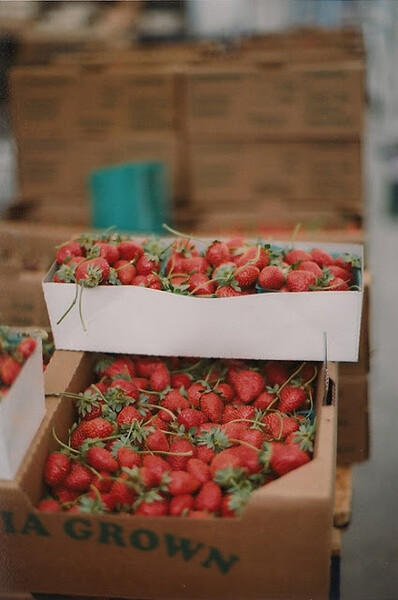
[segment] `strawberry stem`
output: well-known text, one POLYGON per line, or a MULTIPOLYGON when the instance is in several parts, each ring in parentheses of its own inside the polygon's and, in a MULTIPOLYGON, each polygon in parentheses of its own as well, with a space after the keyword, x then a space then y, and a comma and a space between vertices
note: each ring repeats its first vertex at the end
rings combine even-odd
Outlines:
POLYGON ((76 286, 74 299, 69 307, 60 318, 56 323, 58 326, 69 313, 77 302, 78 292, 78 284, 76 281, 76 286))
POLYGON ((282 385, 277 391, 279 397, 281 392, 289 383, 302 369, 305 365, 307 363, 303 362, 293 373, 282 385))
POLYGON ((81 288, 79 296, 79 315, 82 326, 84 331, 87 331, 83 317, 82 310, 82 297, 84 286, 81 286, 81 288))
POLYGON ((53 426, 52 431, 53 436, 59 445, 67 450, 69 451, 67 452, 73 452, 79 455, 80 453, 79 451, 71 447, 60 440, 56 434, 55 429, 53 426))

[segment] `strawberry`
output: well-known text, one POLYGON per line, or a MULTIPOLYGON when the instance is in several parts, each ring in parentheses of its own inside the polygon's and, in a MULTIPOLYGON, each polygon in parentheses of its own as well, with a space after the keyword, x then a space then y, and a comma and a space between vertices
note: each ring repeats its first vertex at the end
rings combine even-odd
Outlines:
POLYGON ((70 471, 64 480, 63 485, 69 490, 82 493, 89 491, 90 486, 93 476, 90 470, 85 466, 77 462, 73 462, 70 471))
POLYGON ((336 277, 330 281, 325 289, 325 290, 336 291, 345 291, 349 289, 349 287, 347 283, 340 278, 336 277))
POLYGON ((204 273, 196 273, 191 275, 188 281, 188 288, 192 295, 211 295, 215 292, 216 287, 215 283, 204 273))
POLYGON ((132 380, 132 381, 137 387, 138 388, 142 390, 145 390, 149 388, 149 381, 147 378, 143 377, 134 377, 132 380))
POLYGON ((136 499, 136 493, 132 486, 128 482, 129 476, 123 472, 112 484, 111 489, 111 493, 116 495, 119 505, 129 507, 133 504, 136 499))
POLYGON ((145 490, 149 490, 156 486, 158 483, 158 479, 157 477, 152 470, 147 467, 143 466, 142 466, 139 471, 140 481, 145 490))
POLYGON ((74 491, 68 489, 63 486, 52 489, 52 494, 57 498, 61 505, 70 503, 75 501, 80 496, 80 492, 74 491))
POLYGON ((235 236, 226 241, 226 244, 230 250, 237 250, 243 246, 245 242, 245 238, 242 236, 235 236))
POLYGON ((206 415, 201 411, 194 409, 190 408, 186 408, 181 411, 178 416, 178 422, 185 427, 186 431, 193 427, 197 427, 206 422, 206 415))
POLYGON ((287 264, 291 265, 299 263, 305 261, 311 261, 311 255, 308 253, 300 249, 292 249, 284 256, 284 260, 287 264))
POLYGON ((311 250, 310 254, 312 258, 312 260, 316 262, 321 268, 325 266, 329 266, 333 264, 334 263, 334 259, 333 258, 329 253, 324 250, 320 248, 315 248, 311 250))
POLYGON ((347 283, 349 285, 350 285, 354 282, 353 274, 349 271, 337 265, 332 265, 328 267, 328 269, 333 276, 341 279, 347 283))
POLYGON ((284 282, 285 277, 282 269, 275 265, 268 265, 263 268, 260 272, 258 278, 258 284, 264 289, 275 290, 279 290, 282 286, 284 282))
POLYGON ((266 440, 266 435, 262 432, 257 429, 245 429, 241 434, 239 438, 240 440, 249 444, 257 448, 261 448, 263 444, 266 440))
POLYGON ((62 245, 58 249, 56 255, 56 260, 58 264, 67 263, 69 258, 83 256, 84 252, 82 246, 78 242, 73 240, 62 245))
POLYGON ((235 262, 238 267, 246 265, 250 262, 252 264, 261 271, 265 267, 269 264, 269 256, 266 249, 258 245, 248 247, 243 253, 239 255, 235 258, 235 262))
MULTIPOLYGON (((189 407, 189 403, 187 399, 182 396, 178 390, 172 390, 167 393, 165 397, 161 402, 161 406, 173 412, 179 412, 189 407)), ((165 411, 161 411, 160 414, 161 418, 167 422, 171 420, 171 416, 165 411)))
POLYGON ((117 246, 113 245, 108 242, 96 241, 92 249, 94 251, 98 248, 99 256, 102 257, 112 266, 119 260, 120 255, 117 246))
POLYGON ((19 342, 16 351, 16 356, 22 360, 26 360, 34 351, 37 345, 37 339, 30 337, 26 337, 19 342))
POLYGON ((218 383, 216 387, 214 388, 217 394, 219 394, 224 404, 230 403, 232 400, 234 396, 234 391, 233 387, 229 384, 225 382, 220 382, 222 383, 218 383))
POLYGON ((110 272, 110 267, 108 262, 102 257, 90 259, 82 262, 77 266, 75 276, 78 283, 85 287, 95 287, 104 281, 108 279, 110 272))
POLYGON ((164 516, 168 514, 168 504, 167 500, 163 498, 164 499, 151 501, 142 501, 139 505, 134 514, 141 516, 154 516, 152 517, 160 516, 164 516))
POLYGON ((149 258, 148 255, 145 254, 139 258, 136 265, 137 273, 138 275, 142 275, 146 276, 153 272, 160 272, 160 260, 158 259, 154 260, 149 258))
POLYGON ((241 405, 237 406, 231 405, 227 405, 223 411, 222 420, 223 423, 227 423, 234 420, 239 419, 252 419, 254 415, 254 406, 241 405))
POLYGON ((152 289, 161 290, 162 288, 162 283, 158 275, 154 273, 149 273, 146 277, 146 287, 152 289))
POLYGON ((118 278, 123 285, 131 285, 133 281, 136 276, 136 270, 135 266, 130 263, 130 261, 124 260, 119 260, 114 263, 114 268, 117 274, 118 278))
POLYGON ((188 399, 191 405, 196 408, 200 406, 200 401, 201 397, 204 392, 208 391, 206 385, 200 382, 195 382, 188 388, 187 393, 188 399))
POLYGON ((184 271, 185 256, 182 254, 172 253, 166 263, 166 272, 169 276, 174 273, 183 273, 184 271))
POLYGON ((260 271, 255 265, 249 265, 238 268, 235 274, 235 280, 239 286, 242 290, 254 286, 256 282, 259 275, 260 271))
POLYGON ((142 247, 138 244, 130 240, 122 241, 116 246, 119 252, 120 259, 124 260, 131 261, 142 256, 144 252, 142 247))
POLYGON ((192 379, 188 374, 184 373, 176 373, 171 375, 171 381, 170 386, 174 388, 179 389, 183 386, 187 391, 192 384, 192 379))
POLYGON ((168 485, 168 489, 169 493, 173 496, 185 494, 190 494, 196 491, 200 486, 200 482, 190 473, 185 471, 179 470, 174 470, 170 472, 170 481, 168 485))
POLYGON ((277 386, 282 386, 289 377, 289 373, 287 364, 279 361, 271 361, 266 363, 264 370, 264 373, 267 380, 272 386, 279 385, 277 386))
POLYGON ((91 487, 95 487, 99 492, 109 492, 112 486, 113 480, 111 475, 109 471, 99 471, 99 475, 94 477, 91 483, 91 487))
POLYGON ((248 447, 242 445, 238 445, 231 449, 236 456, 240 459, 240 464, 242 468, 246 469, 248 473, 253 474, 260 472, 262 468, 262 466, 259 461, 259 455, 258 451, 248 447))
POLYGON ((150 378, 150 386, 153 391, 163 391, 166 387, 170 386, 171 380, 171 376, 168 368, 164 363, 160 362, 155 368, 153 372, 151 373, 150 378))
POLYGON ((147 277, 144 275, 136 275, 132 281, 132 285, 144 287, 147 287, 147 277))
POLYGON ((212 422, 217 423, 221 423, 224 408, 224 404, 221 398, 214 392, 209 392, 202 395, 200 401, 200 406, 201 410, 208 418, 212 422))
POLYGON ((136 452, 131 448, 127 447, 122 447, 117 449, 116 453, 116 457, 120 468, 125 467, 132 469, 135 466, 141 466, 141 455, 136 452))
POLYGON ((12 384, 18 376, 23 365, 10 356, 7 356, 2 363, 0 369, 0 373, 2 381, 7 385, 11 386, 12 384))
POLYGON ((280 396, 279 410, 284 413, 289 413, 297 410, 303 405, 307 398, 306 392, 301 388, 288 385, 282 389, 280 396))
POLYGON ((221 506, 221 515, 222 517, 231 518, 236 517, 238 513, 230 506, 233 500, 233 494, 229 493, 228 493, 223 496, 221 506))
POLYGON ((103 361, 99 361, 96 366, 95 369, 99 377, 108 377, 114 379, 125 378, 130 379, 135 376, 135 366, 131 358, 124 356, 119 356, 116 358, 111 357, 103 361))
POLYGON ((146 444, 149 450, 156 451, 169 451, 169 444, 166 436, 163 432, 157 429, 148 435, 146 439, 146 444))
POLYGON ((169 507, 169 515, 174 516, 180 516, 193 508, 194 502, 194 497, 190 494, 184 494, 180 495, 176 495, 170 500, 169 507))
POLYGON ((235 289, 228 285, 224 285, 220 287, 215 291, 215 295, 218 297, 225 298, 230 297, 234 297, 243 295, 242 291, 235 290, 235 289))
POLYGON ((135 362, 137 373, 140 377, 149 378, 152 374, 161 361, 157 358, 140 358, 135 362))
POLYGON ((242 434, 247 428, 247 424, 242 422, 227 422, 220 427, 225 433, 229 439, 239 439, 242 434))
MULTIPOLYGON (((110 492, 104 492, 100 493, 100 497, 103 507, 106 512, 110 512, 114 511, 119 503, 119 498, 117 494, 110 492)), ((96 494, 90 491, 89 496, 90 497, 96 498, 96 494)))
POLYGON ((247 404, 253 401, 264 390, 265 382, 261 374, 256 371, 249 369, 244 369, 239 371, 236 377, 234 384, 235 389, 240 398, 243 403, 247 404))
POLYGON ((53 499, 43 499, 37 504, 36 509, 40 511, 57 512, 62 511, 62 507, 60 503, 57 501, 53 499))
POLYGON ((187 454, 182 456, 177 454, 176 456, 171 454, 167 456, 167 460, 171 466, 173 470, 182 470, 186 469, 187 464, 190 459, 196 457, 196 449, 194 445, 187 440, 183 439, 176 439, 170 446, 170 453, 182 453, 187 454))
POLYGON ((262 421, 267 427, 273 439, 284 439, 292 433, 299 429, 299 424, 297 419, 290 417, 286 417, 278 413, 268 413, 262 421))
POLYGON ((290 444, 288 445, 277 442, 272 442, 272 448, 271 452, 270 465, 272 469, 276 474, 281 476, 309 462, 310 458, 308 454, 302 450, 295 444, 290 444))
POLYGON ((206 482, 211 479, 210 469, 208 464, 197 458, 193 458, 188 460, 187 467, 187 472, 191 474, 202 484, 206 482))
POLYGON ((345 270, 349 271, 349 272, 353 270, 355 261, 355 257, 350 256, 352 255, 346 254, 348 255, 344 255, 337 257, 334 261, 334 265, 335 265, 345 270))
POLYGON ((217 512, 221 509, 222 495, 221 488, 213 481, 209 481, 204 483, 201 489, 195 499, 194 505, 194 509, 200 511, 217 512))
POLYGON ((85 454, 85 458, 88 464, 98 471, 107 471, 112 472, 117 471, 119 467, 118 463, 112 455, 109 450, 102 447, 97 446, 95 447, 90 447, 85 454))
POLYGON ((231 260, 230 250, 226 243, 218 241, 214 241, 208 248, 205 255, 205 258, 212 267, 216 267, 222 264, 231 260))
POLYGON ((143 462, 143 466, 150 470, 154 477, 155 481, 155 485, 160 485, 163 475, 171 470, 170 464, 165 460, 159 456, 148 454, 150 455, 144 455, 143 462))
POLYGON ((87 437, 83 429, 83 426, 85 421, 82 421, 72 432, 70 438, 70 444, 71 448, 76 449, 77 449, 82 445, 86 438, 87 437))
POLYGON ((310 286, 315 285, 316 281, 316 276, 312 272, 295 270, 288 273, 286 281, 287 286, 290 292, 305 292, 310 291, 310 286))
POLYGON ((239 457, 234 453, 233 448, 228 448, 223 450, 218 454, 215 455, 211 462, 210 467, 211 474, 213 479, 217 472, 227 468, 233 468, 241 466, 241 461, 239 457))
POLYGON ((314 274, 316 278, 324 276, 322 270, 316 262, 310 261, 302 261, 297 268, 297 271, 306 271, 310 272, 314 274))
POLYGON ((265 410, 269 408, 267 407, 273 406, 277 403, 278 399, 277 395, 273 393, 267 392, 269 391, 264 391, 259 395, 253 403, 254 407, 260 410, 265 410))
POLYGON ((208 262, 204 257, 199 256, 197 257, 190 257, 182 259, 182 271, 187 274, 202 273, 206 274, 210 266, 208 262))
POLYGON ((134 419, 142 422, 143 418, 135 407, 130 405, 124 407, 119 413, 116 418, 116 422, 118 426, 126 424, 131 424, 134 419))
POLYGON ((108 421, 102 418, 97 418, 92 420, 83 422, 82 425, 82 430, 86 438, 106 438, 112 435, 115 430, 113 425, 108 421))
POLYGON ((51 487, 56 487, 60 485, 64 480, 69 473, 71 468, 71 461, 69 457, 65 454, 60 452, 52 452, 47 457, 44 469, 44 478, 46 483, 51 487))
POLYGON ((210 464, 216 454, 214 450, 211 448, 207 446, 203 445, 198 445, 196 448, 196 458, 207 464, 210 464))
POLYGON ((188 237, 182 237, 175 240, 172 245, 172 248, 175 253, 183 257, 199 256, 199 252, 196 248, 194 242, 188 237))
POLYGON ((133 381, 129 381, 122 379, 117 378, 113 380, 108 389, 109 390, 115 389, 120 390, 123 396, 137 400, 139 396, 139 390, 136 385, 133 381))

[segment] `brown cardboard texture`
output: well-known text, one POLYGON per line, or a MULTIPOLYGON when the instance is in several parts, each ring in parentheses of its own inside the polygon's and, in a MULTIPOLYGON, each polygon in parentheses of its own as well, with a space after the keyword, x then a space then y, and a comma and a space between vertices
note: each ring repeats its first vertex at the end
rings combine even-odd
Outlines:
MULTIPOLYGON (((128 517, 121 515, 95 515, 37 512, 34 507, 43 493, 42 472, 47 453, 57 447, 51 432, 53 426, 60 438, 65 439, 73 418, 73 405, 69 399, 47 398, 48 408, 46 419, 31 446, 29 454, 15 481, 0 486, 0 544, 3 550, 0 557, 0 592, 38 592, 162 599, 192 598, 267 599, 271 600, 292 598, 306 600, 311 597, 326 600, 328 596, 332 521, 336 422, 334 405, 322 405, 324 381, 321 376, 316 403, 318 428, 313 461, 254 492, 241 518, 200 520, 169 517, 128 517)), ((78 392, 89 384, 93 355, 63 351, 61 364, 52 361, 47 369, 60 368, 63 373, 63 384, 69 391, 78 392), (81 361, 76 365, 76 355, 81 361)))
POLYGON ((343 377, 339 378, 339 397, 338 420, 337 447, 337 462, 340 464, 348 464, 356 462, 363 462, 369 458, 370 446, 369 404, 368 397, 369 384, 368 375, 357 375, 359 376, 343 377))
POLYGON ((9 325, 23 326, 27 325, 48 326, 49 322, 41 284, 43 276, 43 272, 39 271, 20 271, 16 277, 3 279, 0 291, 0 318, 1 322, 9 325))

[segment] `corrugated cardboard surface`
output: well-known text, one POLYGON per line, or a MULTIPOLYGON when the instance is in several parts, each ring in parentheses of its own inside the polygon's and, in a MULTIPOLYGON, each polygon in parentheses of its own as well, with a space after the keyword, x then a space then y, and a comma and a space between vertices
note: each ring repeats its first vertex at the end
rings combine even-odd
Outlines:
POLYGON ((339 396, 338 419, 337 452, 337 460, 339 464, 343 464, 366 461, 369 457, 370 447, 370 432, 369 413, 368 390, 368 375, 349 376, 339 377, 339 396))
MULTIPOLYGON (((61 438, 65 438, 73 417, 72 402, 67 399, 47 398, 48 414, 32 446, 29 455, 15 482, 0 485, 0 540, 3 551, 0 557, 0 592, 32 591, 37 592, 96 595, 158 599, 197 598, 216 598, 273 600, 290 598, 326 600, 328 596, 332 521, 336 423, 334 405, 322 406, 321 385, 317 397, 318 430, 314 458, 310 463, 258 490, 253 494, 242 518, 200 520, 163 517, 159 518, 144 518, 113 515, 104 516, 37 513, 33 507, 44 491, 41 481, 43 466, 48 452, 56 447, 51 431, 53 425, 61 438)), ((63 372, 62 385, 76 392, 90 382, 91 356, 63 352, 61 364, 52 363, 63 372), (76 356, 82 359, 76 366, 76 356)))
POLYGON ((49 326, 48 316, 41 285, 41 281, 43 277, 43 272, 29 271, 22 271, 13 277, 3 278, 0 290, 0 321, 8 325, 26 326, 24 325, 49 326))

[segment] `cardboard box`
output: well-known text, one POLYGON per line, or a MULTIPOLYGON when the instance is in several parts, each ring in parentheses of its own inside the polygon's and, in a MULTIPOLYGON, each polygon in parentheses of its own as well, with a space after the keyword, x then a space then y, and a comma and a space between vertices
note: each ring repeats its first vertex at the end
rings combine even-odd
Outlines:
POLYGON ((78 205, 74 205, 73 201, 77 198, 72 197, 72 201, 69 205, 64 197, 65 204, 54 204, 52 198, 41 199, 36 206, 31 209, 30 214, 30 220, 36 223, 40 223, 64 225, 68 225, 83 228, 89 228, 91 224, 91 213, 89 199, 83 197, 78 205))
POLYGON ((41 284, 43 277, 43 272, 38 271, 22 271, 3 280, 0 290, 0 318, 1 322, 11 325, 20 326, 32 325, 39 326, 48 326, 49 322, 41 284))
MULTIPOLYGON (((323 600, 328 598, 334 479, 336 422, 334 404, 322 405, 324 388, 322 376, 316 404, 318 426, 313 461, 253 493, 242 517, 234 519, 215 519, 203 520, 168 517, 148 517, 37 512, 34 507, 44 492, 42 473, 47 454, 57 446, 51 432, 53 427, 61 438, 65 440, 74 418, 72 401, 47 397, 48 411, 44 422, 15 481, 0 486, 0 543, 3 550, 0 556, 0 592, 17 592, 26 591, 55 594, 102 595, 159 599, 182 598, 220 598, 227 588, 230 600, 252 599, 271 600, 292 598, 306 600, 311 597, 323 600), (154 560, 159 577, 152 577, 154 560)), ((52 382, 58 382, 57 391, 78 392, 90 383, 90 371, 93 355, 63 352, 55 354, 46 372, 46 379, 55 368, 59 377, 52 375, 52 382)))
POLYGON ((77 89, 74 69, 66 65, 58 65, 56 66, 34 67, 17 67, 12 70, 10 79, 11 91, 11 114, 14 129, 17 139, 35 137, 42 137, 69 138, 73 137, 74 129, 77 89))
POLYGON ((370 447, 370 435, 369 412, 368 390, 369 388, 368 375, 346 376, 339 378, 339 396, 338 419, 337 450, 337 460, 339 464, 343 464, 366 461, 369 457, 370 447))
MULTIPOLYGON (((326 332, 329 359, 340 361, 357 361, 363 290, 354 291, 318 293, 308 292, 280 294, 276 293, 259 294, 230 298, 197 298, 136 286, 100 286, 94 289, 85 288, 82 298, 82 320, 77 309, 75 284, 63 284, 51 282, 57 265, 53 266, 42 283, 55 342, 56 349, 81 350, 149 354, 153 354, 153 339, 157 340, 157 354, 162 355, 243 358, 317 360, 324 356, 326 332), (59 323, 61 317, 71 304, 75 308, 59 323), (139 311, 139 320, 130 318, 139 311)), ((323 244, 323 248, 337 255, 348 252, 363 258, 361 246, 345 244, 323 244)), ((295 247, 309 250, 318 244, 296 243, 295 247)), ((284 247, 283 243, 276 243, 276 247, 284 247)))
POLYGON ((18 376, 8 391, 0 401, 0 480, 12 480, 15 476, 34 437, 45 415, 43 368, 41 340, 37 338, 37 347, 24 364, 18 376))

